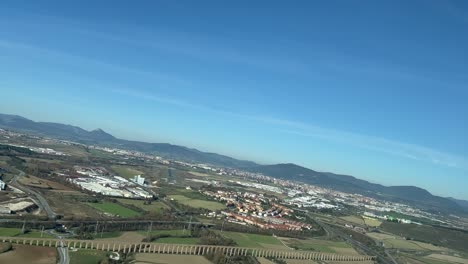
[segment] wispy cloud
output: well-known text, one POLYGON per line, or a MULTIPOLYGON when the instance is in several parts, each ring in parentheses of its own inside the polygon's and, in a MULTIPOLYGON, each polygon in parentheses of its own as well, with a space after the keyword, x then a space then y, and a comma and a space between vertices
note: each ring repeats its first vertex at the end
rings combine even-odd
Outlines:
MULTIPOLYGON (((136 98, 195 110, 211 112, 218 115, 223 115, 235 118, 259 122, 273 126, 279 131, 297 136, 305 137, 316 138, 349 145, 378 152, 392 155, 404 158, 426 162, 442 166, 461 168, 468 169, 468 162, 467 158, 452 154, 446 153, 422 146, 398 142, 393 140, 329 129, 299 121, 260 115, 254 113, 250 114, 243 114, 207 105, 198 104, 182 98, 175 98, 167 96, 162 96, 155 93, 150 93, 134 89, 120 89, 114 88, 109 91, 124 96, 130 96, 136 98)), ((173 83, 189 85, 190 82, 176 77, 144 70, 109 63, 85 57, 25 44, 0 40, 0 47, 28 51, 34 54, 44 54, 49 57, 57 57, 71 61, 71 63, 90 64, 102 68, 121 73, 138 75, 149 79, 168 80, 173 83)))
POLYGON ((88 57, 50 49, 24 43, 16 42, 0 39, 0 47, 16 50, 24 52, 28 52, 34 56, 42 56, 51 59, 57 59, 76 65, 86 65, 98 68, 129 75, 136 75, 151 80, 166 81, 178 85, 191 85, 191 82, 188 81, 177 76, 151 71, 125 66, 120 64, 110 63, 92 58, 88 57))
MULTIPOLYGON (((392 65, 364 57, 353 57, 348 54, 318 45, 314 47, 308 47, 314 58, 306 61, 298 54, 290 53, 280 56, 281 50, 277 48, 276 52, 267 52, 263 50, 253 50, 237 47, 225 40, 220 39, 215 36, 165 30, 161 28, 149 28, 122 25, 119 29, 110 30, 105 26, 84 21, 76 21, 68 18, 31 14, 32 18, 37 18, 41 23, 33 23, 24 20, 8 21, 10 23, 19 23, 28 27, 41 29, 46 28, 59 29, 70 36, 90 38, 115 45, 127 45, 137 48, 146 48, 157 51, 161 51, 175 55, 179 55, 203 61, 219 62, 223 64, 234 64, 252 67, 274 73, 309 76, 314 73, 351 74, 367 76, 376 74, 389 80, 405 80, 412 79, 424 82, 440 82, 440 80, 419 73, 418 69, 410 68, 400 64, 392 65)), ((296 43, 290 41, 288 45, 294 47, 296 43)))
POLYGON ((468 159, 464 157, 439 151, 426 147, 413 144, 404 143, 378 137, 353 133, 325 128, 298 121, 282 119, 272 117, 253 114, 241 114, 229 111, 222 110, 204 105, 194 104, 188 101, 147 94, 141 92, 120 90, 113 91, 115 92, 124 95, 171 105, 198 110, 207 111, 236 118, 258 122, 274 126, 280 132, 302 137, 308 137, 325 140, 341 144, 349 145, 360 148, 408 159, 431 163, 437 165, 468 170, 468 159))

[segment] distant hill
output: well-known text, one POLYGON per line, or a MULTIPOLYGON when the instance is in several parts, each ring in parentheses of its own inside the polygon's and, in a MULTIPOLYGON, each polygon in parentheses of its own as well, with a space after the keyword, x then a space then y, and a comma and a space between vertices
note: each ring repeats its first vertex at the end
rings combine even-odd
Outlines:
POLYGON ((458 205, 462 207, 466 210, 468 210, 468 201, 464 200, 456 199, 451 197, 447 198, 453 201, 458 204, 458 205))
POLYGON ((397 202, 403 202, 413 204, 428 210, 439 211, 458 211, 456 212, 468 211, 455 201, 445 198, 433 195, 426 190, 418 187, 410 186, 391 186, 389 187, 359 179, 352 176, 335 174, 326 172, 319 172, 299 166, 295 164, 287 163, 289 164, 261 165, 249 168, 250 171, 261 173, 277 178, 299 181, 340 191, 351 193, 357 193, 371 197, 382 198, 397 202))
POLYGON ((227 167, 238 168, 260 173, 277 178, 298 181, 345 192, 357 193, 372 197, 383 198, 394 201, 409 203, 428 210, 448 212, 468 212, 468 201, 459 200, 435 196, 423 189, 412 186, 385 186, 376 184, 347 175, 341 175, 325 172, 319 172, 293 164, 260 165, 254 162, 236 159, 214 153, 203 152, 196 149, 165 143, 149 143, 119 139, 98 128, 90 132, 76 126, 45 122, 35 122, 20 116, 0 114, 0 128, 15 130, 40 135, 75 141, 81 143, 123 148, 154 154, 164 157, 198 163, 204 163, 227 167))
POLYGON ((0 114, 0 128, 10 129, 23 132, 39 135, 53 137, 60 139, 73 141, 86 144, 96 144, 113 147, 117 147, 155 154, 164 157, 199 163, 207 163, 220 166, 231 167, 245 167, 256 166, 257 164, 253 162, 240 160, 214 153, 203 152, 198 150, 166 143, 149 143, 119 139, 107 133, 101 129, 97 129, 92 131, 87 131, 79 127, 57 123, 43 122, 36 122, 17 115, 12 115, 0 114))

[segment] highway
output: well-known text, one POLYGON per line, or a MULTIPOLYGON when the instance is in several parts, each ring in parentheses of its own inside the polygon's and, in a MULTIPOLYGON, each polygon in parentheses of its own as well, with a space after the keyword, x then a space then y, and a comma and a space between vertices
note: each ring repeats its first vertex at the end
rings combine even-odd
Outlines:
POLYGON ((14 187, 20 190, 33 197, 31 197, 36 203, 40 209, 45 211, 49 219, 54 220, 56 217, 56 215, 50 207, 48 203, 44 197, 39 193, 27 187, 22 185, 17 181, 19 177, 21 177, 26 176, 24 172, 18 169, 19 173, 19 174, 15 175, 9 184, 14 187))
POLYGON ((335 235, 341 238, 350 244, 356 249, 368 255, 377 256, 380 263, 389 264, 399 264, 395 260, 389 253, 385 250, 386 256, 381 254, 377 251, 354 239, 350 236, 345 233, 338 228, 333 227, 331 224, 327 224, 322 222, 318 219, 312 215, 308 215, 311 217, 317 222, 317 224, 323 228, 327 234, 327 237, 331 237, 335 235))
MULTIPOLYGON (((56 219, 56 215, 50 207, 48 203, 44 197, 39 193, 29 188, 18 183, 18 178, 25 176, 24 172, 18 169, 19 173, 14 176, 10 182, 10 186, 11 185, 29 195, 36 203, 40 209, 45 211, 49 219, 54 220, 56 219)), ((69 264, 69 259, 68 248, 64 245, 62 236, 56 234, 51 232, 55 236, 60 239, 60 245, 57 249, 59 255, 59 259, 58 264, 69 264)))
POLYGON ((349 243, 355 247, 353 248, 359 249, 366 254, 369 255, 377 256, 380 261, 379 260, 380 263, 391 264, 399 264, 392 258, 394 257, 388 258, 392 255, 389 255, 387 251, 387 256, 381 254, 377 251, 356 240, 355 240, 351 237, 338 229, 334 228, 329 225, 324 224, 324 225, 328 226, 329 230, 343 239, 349 243))
POLYGON ((69 260, 68 247, 67 248, 64 244, 61 236, 58 236, 58 238, 62 240, 60 240, 60 245, 57 249, 59 255, 59 259, 58 264, 69 264, 69 260))

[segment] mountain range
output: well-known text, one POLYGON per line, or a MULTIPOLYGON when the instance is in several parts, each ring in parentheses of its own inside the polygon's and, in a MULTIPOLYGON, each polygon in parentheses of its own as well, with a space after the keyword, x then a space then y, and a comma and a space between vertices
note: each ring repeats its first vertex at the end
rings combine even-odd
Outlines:
POLYGON ((226 167, 237 168, 266 175, 277 178, 302 182, 349 193, 356 193, 372 197, 385 199, 397 202, 405 202, 433 212, 452 213, 468 213, 468 201, 436 196, 421 188, 412 186, 385 186, 373 183, 350 176, 316 171, 291 163, 285 164, 261 165, 251 161, 241 160, 219 154, 200 151, 196 149, 165 143, 150 143, 120 139, 113 136, 100 129, 88 131, 76 126, 46 122, 36 122, 20 116, 0 114, 0 128, 19 131, 37 135, 47 136, 87 144, 92 144, 134 150, 157 155, 167 158, 199 163, 204 163, 226 167))

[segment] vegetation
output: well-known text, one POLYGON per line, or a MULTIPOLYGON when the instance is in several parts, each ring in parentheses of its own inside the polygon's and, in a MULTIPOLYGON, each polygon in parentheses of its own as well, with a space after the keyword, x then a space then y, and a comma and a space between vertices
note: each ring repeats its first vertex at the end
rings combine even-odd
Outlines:
POLYGON ((295 249, 315 251, 331 253, 339 253, 340 249, 349 249, 353 250, 351 246, 342 241, 331 241, 327 240, 309 239, 288 239, 284 240, 287 245, 295 249))
POLYGON ((80 249, 76 251, 70 251, 69 254, 70 260, 70 264, 80 264, 84 263, 95 264, 93 263, 98 264, 102 262, 107 260, 107 256, 106 252, 102 251, 94 250, 80 249))
POLYGON ((235 241, 229 238, 224 237, 212 231, 195 227, 191 230, 161 230, 153 231, 149 233, 139 232, 142 234, 144 234, 148 236, 142 241, 147 242, 168 243, 179 244, 191 244, 214 245, 236 246, 235 241))
POLYGON ((145 201, 141 200, 123 199, 116 199, 118 202, 122 204, 134 206, 144 211, 158 214, 163 212, 163 211, 168 209, 168 207, 163 203, 159 201, 145 201))
POLYGON ((225 207, 222 203, 197 199, 193 199, 188 197, 184 195, 169 195, 168 197, 175 200, 179 203, 192 207, 197 208, 204 208, 213 211, 224 209, 225 207))
POLYGON ((382 222, 376 219, 371 218, 367 217, 363 217, 363 219, 366 225, 370 227, 377 227, 381 225, 382 223, 382 222))
POLYGON ((468 231, 453 229, 442 227, 422 225, 408 224, 401 224, 389 222, 384 222, 381 226, 382 229, 386 231, 406 238, 412 240, 418 241, 425 242, 438 246, 446 247, 465 252, 468 252, 468 231))
MULTIPOLYGON (((20 228, 2 227, 0 227, 0 236, 17 237, 41 238, 41 232, 36 230, 27 229, 26 228, 24 233, 22 233, 20 228)), ((43 238, 50 238, 54 237, 49 234, 44 232, 42 235, 43 238)))
POLYGON ((269 245, 279 246, 283 245, 279 239, 273 236, 261 235, 249 233, 227 232, 226 231, 222 232, 216 231, 221 235, 226 238, 232 239, 236 244, 242 247, 249 247, 268 248, 269 245))
POLYGON ((216 264, 232 263, 233 264, 259 264, 258 260, 254 257, 250 256, 227 256, 225 255, 221 252, 214 252, 216 253, 211 253, 206 255, 205 257, 213 263, 216 264))
POLYGON ((272 257, 267 257, 267 259, 276 264, 287 264, 287 262, 285 260, 272 257))
POLYGON ((12 244, 9 242, 0 242, 0 254, 11 250, 12 248, 12 244))
POLYGON ((101 211, 112 215, 126 218, 139 216, 141 214, 140 213, 130 209, 122 206, 116 203, 108 202, 102 202, 100 203, 86 203, 90 206, 101 211))
POLYGON ((218 233, 204 229, 194 231, 194 235, 200 237, 200 240, 199 244, 206 245, 213 245, 232 246, 236 246, 237 244, 232 238, 226 237, 223 236, 218 233))
POLYGON ((353 224, 361 225, 365 225, 365 223, 362 217, 352 215, 352 216, 339 217, 342 219, 353 224))
POLYGON ((111 166, 112 170, 120 176, 126 178, 133 178, 134 176, 143 174, 143 172, 127 166, 111 166))

